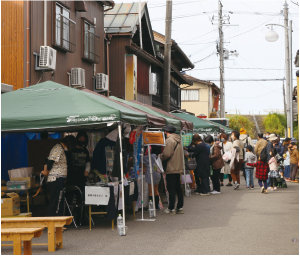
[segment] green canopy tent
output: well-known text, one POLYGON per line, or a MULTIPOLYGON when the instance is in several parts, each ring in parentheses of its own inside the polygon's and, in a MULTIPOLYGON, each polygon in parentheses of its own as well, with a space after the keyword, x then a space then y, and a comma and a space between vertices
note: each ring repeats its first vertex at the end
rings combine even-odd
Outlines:
POLYGON ((216 125, 209 123, 199 118, 189 114, 185 113, 172 113, 175 115, 186 120, 193 122, 194 127, 193 132, 196 133, 210 133, 221 132, 220 128, 216 125))
POLYGON ((104 98, 101 98, 95 95, 62 85, 51 81, 47 81, 39 84, 15 91, 6 93, 1 95, 2 103, 1 119, 2 123, 1 132, 29 132, 52 131, 73 131, 82 129, 89 130, 93 130, 107 127, 107 123, 116 122, 120 121, 125 123, 137 125, 147 125, 147 115, 133 110, 104 98))
POLYGON ((177 130, 181 130, 181 121, 178 119, 172 118, 164 114, 158 112, 144 105, 142 105, 129 101, 123 100, 113 96, 110 96, 110 98, 120 102, 122 102, 137 109, 139 109, 150 114, 155 116, 164 118, 166 120, 166 124, 173 125, 176 129, 177 130))
MULTIPOLYGON (((103 97, 71 88, 51 81, 47 81, 30 87, 7 93, 1 95, 2 116, 1 117, 2 125, 1 132, 30 132, 53 131, 77 131, 81 129, 90 130, 95 130, 107 127, 108 123, 118 122, 118 129, 120 141, 120 148, 122 148, 121 130, 122 122, 135 125, 147 125, 147 116, 140 112, 135 111, 103 97)), ((120 151, 120 163, 122 186, 123 192, 124 190, 122 151, 120 151)), ((123 213, 123 224, 125 227, 125 216, 124 197, 122 197, 123 213)))

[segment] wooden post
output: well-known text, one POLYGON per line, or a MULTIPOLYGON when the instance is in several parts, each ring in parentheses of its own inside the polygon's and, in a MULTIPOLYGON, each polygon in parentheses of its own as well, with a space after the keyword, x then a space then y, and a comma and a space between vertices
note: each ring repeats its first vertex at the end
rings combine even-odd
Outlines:
POLYGON ((22 247, 21 238, 21 234, 13 234, 13 254, 16 255, 22 255, 22 247))
POLYGON ((24 255, 32 255, 32 247, 31 240, 27 241, 24 241, 24 246, 23 244, 24 251, 24 255))
POLYGON ((54 222, 49 222, 48 225, 48 251, 51 252, 55 251, 55 227, 54 222))
POLYGON ((57 227, 56 230, 56 242, 60 242, 60 244, 56 244, 56 249, 61 248, 63 248, 63 238, 62 231, 62 227, 57 227))
POLYGON ((89 205, 89 227, 91 231, 91 205, 89 205))

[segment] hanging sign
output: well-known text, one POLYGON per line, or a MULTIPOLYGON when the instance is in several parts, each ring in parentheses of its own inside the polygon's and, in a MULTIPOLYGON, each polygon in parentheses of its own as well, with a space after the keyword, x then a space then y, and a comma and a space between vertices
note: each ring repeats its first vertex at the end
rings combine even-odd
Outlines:
POLYGON ((156 145, 165 146, 165 137, 163 132, 154 132, 146 131, 148 132, 143 132, 143 139, 144 145, 156 145))

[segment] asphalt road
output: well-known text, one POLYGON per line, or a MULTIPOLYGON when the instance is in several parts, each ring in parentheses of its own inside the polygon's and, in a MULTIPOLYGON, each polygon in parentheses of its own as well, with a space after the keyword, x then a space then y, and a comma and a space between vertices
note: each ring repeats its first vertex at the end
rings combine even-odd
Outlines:
MULTIPOLYGON (((299 240, 299 184, 288 183, 288 188, 265 194, 261 194, 255 178, 255 190, 247 190, 243 183, 240 190, 235 191, 230 187, 221 187, 221 195, 200 196, 193 193, 191 197, 185 197, 184 214, 171 216, 158 214, 155 222, 134 222, 130 207, 126 216, 126 226, 128 226, 128 232, 126 236, 119 237, 117 230, 111 231, 111 222, 106 218, 94 218, 96 224, 91 231, 86 226, 77 230, 71 227, 63 234, 64 241, 63 248, 53 253, 49 253, 46 246, 34 246, 31 253, 35 254, 139 254, 295 254, 299 255, 299 242, 293 242, 293 238, 299 240)), ((43 235, 39 238, 34 238, 33 243, 47 242, 47 233, 45 229, 43 235)), ((1 254, 13 254, 12 247, 1 247, 1 254)), ((137 218, 141 217, 140 211, 137 218)))

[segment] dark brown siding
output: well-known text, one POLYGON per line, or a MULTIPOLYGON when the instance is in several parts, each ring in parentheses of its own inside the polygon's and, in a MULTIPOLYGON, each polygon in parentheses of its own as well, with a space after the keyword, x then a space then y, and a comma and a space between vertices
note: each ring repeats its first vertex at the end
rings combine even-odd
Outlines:
POLYGON ((131 41, 130 37, 128 35, 126 36, 113 36, 110 42, 109 49, 109 82, 110 96, 123 97, 125 100, 125 59, 126 49, 125 47, 130 45, 131 41))
POLYGON ((138 58, 137 67, 137 82, 138 86, 137 89, 138 93, 140 93, 144 95, 149 95, 149 71, 150 65, 146 63, 139 59, 138 58))
POLYGON ((12 85, 14 90, 24 87, 24 75, 23 71, 24 55, 24 1, 1 1, 1 82, 7 84, 12 85))
MULTIPOLYGON (((69 77, 66 73, 71 71, 71 68, 78 67, 85 69, 85 83, 87 89, 93 90, 92 82, 93 72, 93 65, 92 63, 82 59, 82 40, 83 36, 82 25, 82 16, 93 22, 96 17, 96 23, 95 34, 100 36, 100 63, 96 65, 96 73, 104 73, 104 25, 103 6, 101 3, 94 1, 85 1, 88 12, 75 12, 74 1, 63 1, 61 2, 70 8, 70 19, 76 22, 75 28, 76 34, 76 51, 73 53, 66 52, 62 50, 57 49, 56 70, 53 74, 50 72, 45 72, 40 82, 50 80, 68 86, 69 84, 69 77)), ((36 84, 41 77, 42 73, 41 71, 35 71, 35 57, 32 52, 38 52, 39 54, 40 46, 44 45, 43 17, 44 1, 32 1, 31 4, 31 58, 30 62, 31 72, 30 84, 32 85, 36 84)), ((54 38, 52 38, 52 32, 55 28, 53 26, 53 10, 54 6, 53 1, 47 1, 47 45, 53 47, 54 38)))

